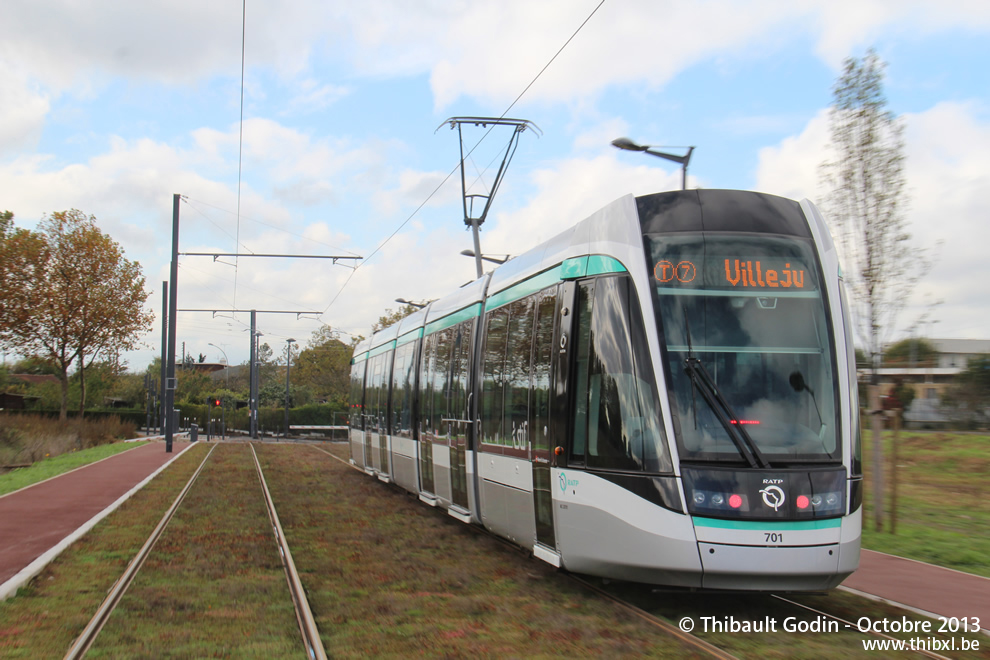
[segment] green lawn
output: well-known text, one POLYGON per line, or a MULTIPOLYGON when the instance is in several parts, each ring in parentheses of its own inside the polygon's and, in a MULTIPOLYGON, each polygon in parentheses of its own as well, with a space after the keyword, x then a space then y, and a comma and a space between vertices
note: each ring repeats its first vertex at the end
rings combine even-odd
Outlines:
POLYGON ((990 508, 985 501, 990 492, 985 481, 990 470, 990 436, 936 432, 902 431, 897 446, 897 503, 895 511, 892 495, 894 441, 892 432, 886 430, 883 435, 885 458, 885 518, 884 531, 875 530, 873 478, 873 450, 871 434, 866 430, 863 439, 863 453, 866 482, 865 506, 866 514, 863 531, 863 547, 990 577, 990 508), (891 516, 896 513, 896 533, 891 533, 891 516))
POLYGON ((120 442, 102 445, 79 451, 72 451, 58 456, 37 461, 29 467, 16 469, 0 476, 0 495, 6 494, 108 457, 137 447, 148 443, 147 442, 120 442))

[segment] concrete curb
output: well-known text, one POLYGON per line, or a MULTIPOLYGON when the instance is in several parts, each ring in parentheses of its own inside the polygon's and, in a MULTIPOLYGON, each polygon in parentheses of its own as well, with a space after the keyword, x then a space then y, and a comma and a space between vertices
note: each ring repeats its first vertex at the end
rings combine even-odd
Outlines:
POLYGON ((28 565, 0 586, 0 601, 6 600, 15 595, 20 588, 24 586, 37 575, 64 550, 81 537, 164 470, 194 444, 190 443, 172 458, 131 489, 122 495, 115 501, 67 536, 60 542, 41 555, 28 565))

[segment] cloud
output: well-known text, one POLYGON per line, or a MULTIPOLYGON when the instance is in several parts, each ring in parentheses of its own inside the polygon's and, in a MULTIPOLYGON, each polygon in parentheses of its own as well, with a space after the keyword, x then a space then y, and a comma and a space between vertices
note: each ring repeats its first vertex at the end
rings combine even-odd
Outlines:
POLYGON ((786 137, 779 145, 765 147, 759 150, 759 158, 755 189, 760 191, 800 200, 806 198, 816 201, 821 193, 819 187, 819 166, 827 157, 826 147, 829 141, 828 109, 819 111, 808 123, 799 135, 786 137))
POLYGON ((36 89, 23 74, 18 74, 11 68, 4 67, 0 59, 0 117, 0 157, 32 146, 40 136, 45 120, 50 108, 50 100, 48 95, 36 89))
MULTIPOLYGON (((934 5, 923 0, 892 3, 881 0, 822 0, 811 2, 701 0, 689 3, 661 3, 654 0, 631 0, 599 6, 599 0, 507 0, 499 3, 374 0, 358 3, 326 3, 314 0, 280 3, 269 0, 247 4, 245 43, 247 71, 273 71, 297 90, 284 109, 289 115, 321 111, 349 93, 350 85, 317 80, 315 68, 347 71, 346 76, 372 78, 429 75, 436 109, 446 108, 462 97, 504 108, 530 83, 593 11, 591 19, 527 93, 527 102, 576 101, 593 98, 616 86, 633 85, 658 89, 696 63, 717 59, 725 63, 772 54, 793 40, 810 40, 821 58, 836 69, 844 57, 892 32, 918 36, 945 29, 984 30, 990 25, 989 5, 973 1, 934 5)), ((129 3, 101 0, 81 4, 70 0, 12 0, 4 5, 5 38, 0 44, 0 62, 29 72, 48 96, 70 90, 85 96, 115 77, 189 87, 213 77, 239 78, 242 31, 241 5, 177 0, 129 3)))
MULTIPOLYGON (((681 170, 647 164, 634 166, 621 162, 616 155, 609 153, 592 158, 572 158, 551 163, 549 167, 534 171, 531 176, 535 191, 527 204, 516 210, 497 212, 495 223, 482 234, 482 248, 485 253, 517 255, 570 227, 616 199, 627 194, 641 195, 660 191, 681 189, 681 170)), ((689 187, 696 183, 689 176, 689 187)))
POLYGON ((289 115, 308 114, 324 110, 351 93, 350 88, 344 86, 329 84, 320 84, 317 80, 309 78, 301 82, 299 93, 288 101, 286 109, 280 114, 289 115))
MULTIPOLYGON (((909 306, 901 316, 901 325, 907 327, 923 310, 925 304, 943 300, 934 315, 940 322, 936 332, 939 336, 984 338, 990 323, 990 297, 984 284, 990 279, 990 262, 986 261, 984 246, 990 239, 990 225, 986 223, 985 192, 990 186, 990 162, 982 156, 990 150, 990 128, 985 109, 972 104, 943 102, 925 111, 903 116, 906 126, 906 177, 909 199, 907 217, 913 245, 931 251, 937 258, 930 273, 920 282, 909 306)), ((776 146, 760 150, 757 186, 759 190, 794 198, 819 198, 817 166, 826 159, 827 112, 823 110, 814 117, 800 134, 786 138, 776 146)))
MULTIPOLYGON (((216 75, 239 76, 242 34, 241 3, 206 3, 193 0, 153 0, 137 3, 120 3, 113 0, 95 0, 82 4, 69 0, 12 0, 4 5, 4 38, 0 48, 0 60, 28 63, 35 76, 52 89, 84 88, 108 76, 152 79, 168 84, 187 84, 216 75)), ((248 66, 265 65, 291 77, 307 65, 315 40, 334 33, 334 26, 321 21, 320 2, 303 0, 291 3, 264 2, 247 4, 246 41, 248 66)))

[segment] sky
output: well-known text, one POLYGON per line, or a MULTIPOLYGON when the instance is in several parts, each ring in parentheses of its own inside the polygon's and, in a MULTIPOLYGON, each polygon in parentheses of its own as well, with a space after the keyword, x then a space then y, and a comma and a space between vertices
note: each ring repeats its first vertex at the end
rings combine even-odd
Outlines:
MULTIPOLYGON (((173 194, 181 194, 178 307, 192 311, 177 314, 178 351, 239 365, 249 358, 249 314, 238 310, 280 310, 305 314, 258 313, 258 330, 277 355, 291 337, 304 346, 327 324, 345 341, 363 334, 400 298, 417 301, 438 298, 475 278, 475 263, 459 253, 473 246, 461 209, 458 136, 444 121, 455 116, 512 117, 536 125, 523 133, 480 236, 484 254, 520 254, 621 196, 679 189, 682 175, 678 164, 609 146, 621 136, 680 155, 693 145, 687 187, 750 189, 814 202, 824 195, 817 171, 828 156, 828 107, 843 61, 874 48, 886 65, 887 107, 905 123, 909 227, 914 245, 934 250, 935 266, 918 284, 891 337, 990 338, 990 259, 986 258, 990 173, 990 4, 976 1, 834 0, 811 1, 501 0, 233 1, 5 0, 0 45, 0 209, 12 210, 18 227, 32 228, 48 213, 75 208, 86 212, 143 268, 155 325, 125 361, 139 371, 161 352, 162 283, 169 279, 173 194), (200 257, 197 253, 361 256, 360 260, 200 257), (916 322, 936 302, 927 324, 916 322)), ((509 138, 505 128, 487 131, 464 126, 468 192, 487 195, 509 138)))

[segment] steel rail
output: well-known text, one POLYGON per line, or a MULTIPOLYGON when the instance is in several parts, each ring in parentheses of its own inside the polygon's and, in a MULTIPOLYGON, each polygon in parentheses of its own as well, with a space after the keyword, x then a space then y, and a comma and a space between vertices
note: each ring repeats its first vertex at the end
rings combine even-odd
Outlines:
MULTIPOLYGON (((559 574, 601 597, 625 609, 632 614, 702 652, 723 660, 738 660, 737 657, 710 643, 665 621, 646 611, 616 597, 598 587, 575 575, 560 569, 559 574)), ((532 559, 532 554, 526 549, 496 535, 481 527, 469 524, 466 528, 475 533, 484 535, 532 559)), ((364 474, 363 470, 343 459, 319 447, 314 447, 343 464, 364 474)), ((400 488, 393 484, 394 489, 400 488)))
POLYGON ((250 444, 269 515, 284 568, 298 623, 308 657, 314 660, 326 660, 327 656, 311 609, 294 562, 260 464, 253 443, 250 444))
MULTIPOLYGON (((622 607, 636 616, 689 644, 715 657, 727 659, 737 658, 724 650, 690 633, 684 631, 662 619, 634 605, 615 596, 582 578, 559 568, 560 574, 602 597, 622 607)), ((847 626, 859 629, 855 624, 834 615, 791 600, 776 594, 768 594, 774 598, 797 607, 834 620, 847 626)), ((523 548, 485 530, 476 526, 468 526, 471 531, 485 535, 512 549, 528 556, 532 555, 523 548)), ((348 467, 364 474, 363 470, 340 457, 320 447, 315 448, 348 467)), ((913 649, 913 651, 934 660, 950 660, 945 656, 922 649, 913 649)), ((896 638, 869 630, 869 634, 896 641, 896 638)))
POLYGON ((574 582, 626 610, 632 614, 671 635, 683 642, 714 657, 724 660, 738 660, 737 657, 689 632, 683 631, 678 627, 636 606, 613 595, 582 578, 570 573, 561 571, 562 575, 574 582))
MULTIPOLYGON (((811 607, 783 597, 776 594, 769 594, 774 598, 824 617, 832 619, 848 627, 857 629, 863 634, 871 634, 875 636, 889 640, 898 641, 903 641, 882 633, 871 630, 867 631, 859 630, 858 625, 829 613, 811 607)), ((948 657, 929 651, 922 649, 904 649, 904 651, 913 651, 927 657, 937 660, 950 660, 948 657)))
POLYGON ((68 660, 76 660, 83 657, 93 644, 112 612, 144 563, 150 552, 203 469, 211 455, 218 445, 215 444, 169 508, 142 547, 128 565, 124 572, 114 585, 92 618, 64 657, 68 660))

